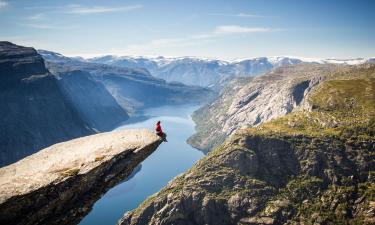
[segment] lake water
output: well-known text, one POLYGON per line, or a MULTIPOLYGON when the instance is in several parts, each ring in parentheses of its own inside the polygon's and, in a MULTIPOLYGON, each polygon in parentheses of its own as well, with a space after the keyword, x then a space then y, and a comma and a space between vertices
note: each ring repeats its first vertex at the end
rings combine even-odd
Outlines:
POLYGON ((199 106, 184 105, 182 106, 167 106, 149 109, 144 112, 142 117, 143 121, 135 120, 128 122, 115 130, 135 128, 145 128, 153 130, 156 122, 160 120, 163 131, 167 133, 168 142, 162 143, 155 152, 151 155, 143 162, 140 170, 132 177, 128 180, 119 184, 111 189, 100 199, 94 204, 93 209, 80 223, 82 225, 107 225, 116 224, 126 211, 134 209, 149 196, 157 192, 176 176, 190 168, 195 162, 204 156, 204 154, 186 143, 187 138, 194 133, 194 123, 190 117, 191 113, 196 110, 199 106))

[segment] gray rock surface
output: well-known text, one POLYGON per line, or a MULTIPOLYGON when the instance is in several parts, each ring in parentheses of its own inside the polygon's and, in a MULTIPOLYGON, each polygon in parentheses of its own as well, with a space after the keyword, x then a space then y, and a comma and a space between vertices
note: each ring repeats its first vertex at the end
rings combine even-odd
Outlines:
POLYGON ((120 225, 139 225, 143 224, 164 225, 170 224, 189 225, 246 224, 250 225, 265 224, 375 224, 374 174, 375 162, 375 100, 375 65, 365 65, 336 71, 318 85, 308 96, 306 100, 312 105, 310 111, 305 110, 297 111, 262 124, 256 127, 239 130, 220 146, 209 153, 189 170, 176 178, 160 191, 147 199, 135 210, 125 213, 118 223, 120 225), (336 120, 334 126, 324 120, 336 120))
POLYGON ((77 224, 82 217, 90 211, 94 202, 111 187, 131 174, 134 168, 155 150, 162 141, 158 136, 147 130, 127 130, 97 134, 53 145, 6 167, 0 168, 0 224, 77 224))
POLYGON ((329 72, 334 70, 341 66, 329 64, 300 64, 295 66, 281 67, 277 68, 266 74, 253 79, 251 78, 242 78, 231 83, 223 90, 220 96, 216 100, 193 113, 193 118, 197 125, 196 130, 198 132, 189 139, 189 143, 195 147, 205 151, 208 151, 223 142, 225 138, 240 128, 256 126, 260 124, 291 112, 297 109, 304 104, 305 96, 328 75, 329 72))
MULTIPOLYGON (((189 171, 171 181, 168 186, 155 195, 150 197, 135 210, 125 214, 118 224, 123 225, 131 225, 152 224, 159 225, 176 224, 191 225, 206 224, 210 225, 223 224, 300 224, 304 222, 309 225, 312 221, 317 221, 309 212, 315 212, 319 215, 325 214, 324 209, 330 201, 337 201, 336 205, 332 206, 332 214, 349 204, 346 209, 359 221, 369 224, 374 221, 373 213, 363 217, 359 215, 375 209, 373 205, 373 197, 364 193, 373 190, 368 175, 372 164, 369 152, 374 140, 361 143, 357 142, 352 145, 350 149, 333 139, 320 140, 320 144, 316 146, 316 140, 303 137, 260 137, 247 134, 242 134, 235 137, 230 141, 198 163, 189 171), (352 177, 352 184, 342 184, 352 177), (355 190, 356 185, 362 186, 363 191, 355 190), (357 158, 352 158, 351 154, 356 154, 357 158), (360 204, 360 199, 367 199, 360 204)), ((326 215, 321 218, 321 224, 340 224, 340 222, 349 220, 350 216, 340 220, 334 220, 326 215)))
POLYGON ((55 143, 94 133, 80 116, 72 105, 64 96, 55 77, 49 73, 45 66, 43 58, 33 49, 15 45, 9 42, 0 42, 0 166, 6 165, 15 161, 40 149, 55 143))

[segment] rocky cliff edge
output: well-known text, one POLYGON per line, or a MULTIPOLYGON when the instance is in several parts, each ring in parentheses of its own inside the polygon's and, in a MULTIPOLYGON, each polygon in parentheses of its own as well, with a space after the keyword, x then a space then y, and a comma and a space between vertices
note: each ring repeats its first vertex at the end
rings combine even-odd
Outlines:
POLYGON ((156 149, 161 142, 160 138, 148 130, 127 130, 123 131, 111 132, 84 137, 53 145, 15 163, 0 169, 0 224, 76 224, 91 208, 93 203, 108 189, 130 174, 134 168, 156 149))

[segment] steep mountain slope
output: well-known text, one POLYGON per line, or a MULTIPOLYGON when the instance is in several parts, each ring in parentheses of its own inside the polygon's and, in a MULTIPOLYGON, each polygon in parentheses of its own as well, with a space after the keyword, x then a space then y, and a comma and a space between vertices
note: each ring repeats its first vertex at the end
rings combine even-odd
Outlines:
POLYGON ((235 81, 224 90, 218 99, 195 112, 193 118, 197 125, 196 130, 198 132, 189 139, 189 143, 198 148, 207 151, 223 142, 226 137, 238 129, 247 126, 255 126, 272 119, 291 112, 298 106, 302 105, 307 94, 318 84, 328 76, 330 72, 336 70, 343 69, 346 67, 330 64, 301 64, 293 66, 281 67, 275 69, 269 73, 252 80, 243 79, 239 81, 235 81))
POLYGON ((174 81, 183 83, 189 85, 197 85, 205 87, 212 87, 216 89, 219 89, 229 81, 235 77, 244 76, 254 76, 262 74, 272 69, 272 68, 284 65, 294 65, 302 62, 301 60, 287 57, 272 57, 268 58, 264 57, 230 62, 214 59, 204 59, 192 57, 170 58, 159 57, 157 58, 135 57, 126 57, 105 56, 89 59, 87 61, 130 68, 144 68, 150 71, 153 76, 164 79, 167 81, 174 81))
POLYGON ((148 199, 135 210, 124 215, 118 224, 213 224, 218 225, 223 224, 375 224, 375 218, 375 151, 375 65, 365 65, 358 67, 351 67, 343 71, 336 71, 310 92, 306 98, 303 110, 294 112, 265 123, 257 127, 240 130, 222 145, 211 152, 187 172, 176 178, 158 193, 148 199))
POLYGON ((65 98, 61 90, 55 77, 49 73, 44 64, 43 58, 32 48, 21 47, 8 42, 0 42, 0 166, 8 164, 49 145, 93 133, 93 132, 82 119, 71 104, 65 98))
POLYGON ((132 69, 95 63, 85 62, 75 59, 63 56, 57 53, 41 50, 39 51, 47 61, 47 67, 55 74, 60 73, 60 74, 75 70, 79 70, 89 72, 97 82, 101 82, 123 108, 130 114, 134 113, 137 109, 168 104, 197 103, 206 101, 213 93, 209 89, 196 86, 187 86, 180 83, 168 83, 161 79, 156 78, 150 75, 148 71, 144 69, 132 69))
POLYGON ((120 123, 128 119, 129 117, 126 111, 122 108, 108 91, 102 83, 97 81, 88 72, 78 71, 73 71, 62 73, 57 73, 60 86, 68 100, 74 105, 81 117, 94 129, 98 131, 108 131, 113 129, 120 123))

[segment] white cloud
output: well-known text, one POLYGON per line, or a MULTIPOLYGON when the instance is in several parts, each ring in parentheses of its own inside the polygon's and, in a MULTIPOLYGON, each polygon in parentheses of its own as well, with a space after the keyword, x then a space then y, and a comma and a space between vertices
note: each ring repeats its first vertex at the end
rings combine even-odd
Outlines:
POLYGON ((0 9, 5 7, 9 5, 8 4, 6 1, 0 0, 0 9))
POLYGON ((77 4, 70 4, 66 6, 72 8, 78 7, 81 7, 81 5, 77 4))
POLYGON ((231 14, 219 13, 213 13, 208 15, 214 16, 218 16, 231 17, 248 18, 263 18, 264 16, 254 14, 244 13, 231 14))
POLYGON ((28 6, 23 9, 32 10, 61 10, 69 8, 74 8, 81 7, 81 5, 77 4, 67 4, 69 5, 57 6, 51 6, 45 5, 39 6, 41 5, 37 6, 28 6))
POLYGON ((55 9, 59 9, 62 7, 50 6, 27 6, 23 8, 26 10, 48 10, 55 9))
POLYGON ((129 45, 125 51, 134 54, 144 54, 148 52, 148 50, 153 50, 155 49, 183 47, 197 45, 201 44, 204 42, 209 41, 216 38, 231 35, 242 34, 261 33, 268 32, 281 31, 281 29, 277 29, 258 27, 247 27, 235 25, 221 25, 223 26, 218 26, 210 32, 198 34, 191 35, 183 38, 170 38, 156 39, 146 43, 129 45))
POLYGON ((31 23, 27 24, 19 24, 19 25, 28 27, 38 29, 55 30, 66 30, 75 29, 79 27, 77 26, 72 26, 56 25, 42 24, 38 24, 31 23))
POLYGON ((245 17, 252 18, 262 18, 263 16, 258 15, 254 14, 240 13, 233 15, 236 17, 242 17, 247 18, 245 17))
POLYGON ((87 7, 82 5, 76 4, 67 4, 69 5, 57 6, 33 6, 25 7, 25 9, 32 10, 49 10, 48 13, 54 12, 72 14, 79 14, 83 15, 88 14, 108 13, 115 12, 124 12, 136 10, 144 7, 143 6, 139 4, 126 6, 118 7, 113 7, 99 6, 87 7))
POLYGON ((219 34, 234 34, 249 33, 253 33, 268 32, 275 31, 275 29, 259 27, 248 27, 233 25, 226 25, 222 26, 217 26, 214 32, 214 33, 219 34))
POLYGON ((38 14, 37 14, 27 17, 28 20, 40 20, 44 18, 46 16, 44 14, 40 13, 38 14))
POLYGON ((78 6, 70 7, 70 9, 66 11, 66 13, 75 14, 94 14, 101 13, 120 12, 125 12, 134 10, 142 8, 144 6, 137 4, 139 5, 133 5, 122 7, 103 7, 99 6, 91 7, 84 7, 78 6))

